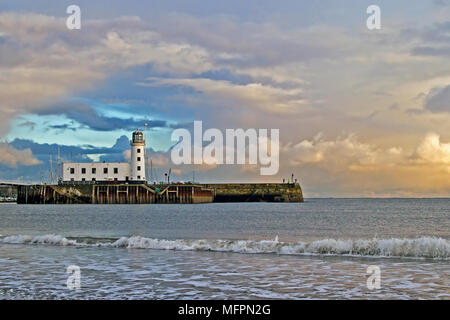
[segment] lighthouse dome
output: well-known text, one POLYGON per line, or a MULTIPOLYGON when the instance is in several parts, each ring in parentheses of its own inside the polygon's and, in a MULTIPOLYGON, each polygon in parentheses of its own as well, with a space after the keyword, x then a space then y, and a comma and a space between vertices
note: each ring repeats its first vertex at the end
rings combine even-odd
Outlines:
POLYGON ((144 143, 143 133, 139 130, 137 130, 133 132, 132 137, 132 142, 135 143, 144 143))

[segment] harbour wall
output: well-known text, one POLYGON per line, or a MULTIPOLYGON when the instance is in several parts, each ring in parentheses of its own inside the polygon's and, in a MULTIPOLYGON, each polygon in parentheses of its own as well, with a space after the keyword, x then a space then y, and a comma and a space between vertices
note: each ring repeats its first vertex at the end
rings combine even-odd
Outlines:
POLYGON ((214 202, 303 202, 304 200, 301 186, 297 183, 234 183, 232 184, 201 184, 205 187, 214 190, 214 202))
POLYGON ((181 203, 185 204, 206 203, 213 201, 213 191, 200 186, 190 185, 157 185, 135 184, 97 184, 61 185, 47 185, 18 186, 18 192, 17 203, 22 204, 141 204, 164 203, 181 203))
POLYGON ((155 185, 143 184, 74 184, 17 186, 17 203, 22 204, 148 204, 157 203, 188 204, 218 202, 303 202, 303 196, 301 187, 298 183, 286 184, 267 183, 251 184, 194 184, 190 185, 182 184, 155 185))

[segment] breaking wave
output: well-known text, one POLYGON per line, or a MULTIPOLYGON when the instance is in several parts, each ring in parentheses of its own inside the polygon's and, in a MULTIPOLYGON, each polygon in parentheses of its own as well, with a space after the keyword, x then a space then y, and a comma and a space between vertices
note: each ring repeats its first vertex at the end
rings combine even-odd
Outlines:
POLYGON ((67 238, 60 235, 43 235, 39 236, 21 235, 13 235, 0 238, 0 243, 9 244, 23 244, 69 246, 86 247, 103 247, 141 249, 196 251, 206 251, 260 254, 267 253, 286 255, 332 255, 355 256, 386 257, 404 257, 419 258, 450 259, 450 241, 445 239, 433 237, 422 237, 415 239, 399 239, 395 238, 387 239, 353 240, 325 239, 309 242, 280 242, 277 237, 273 240, 262 240, 258 241, 248 240, 171 240, 155 239, 138 236, 122 237, 118 239, 94 238, 67 238))

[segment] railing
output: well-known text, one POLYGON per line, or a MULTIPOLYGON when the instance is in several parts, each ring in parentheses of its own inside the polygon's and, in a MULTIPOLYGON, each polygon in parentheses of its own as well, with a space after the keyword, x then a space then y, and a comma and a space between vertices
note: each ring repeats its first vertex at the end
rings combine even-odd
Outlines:
POLYGON ((88 180, 86 181, 62 181, 58 182, 58 185, 100 185, 109 184, 107 185, 126 184, 132 185, 141 184, 145 184, 148 182, 144 181, 138 181, 132 180, 134 181, 128 180, 129 181, 113 180, 104 180, 96 181, 88 180))
POLYGON ((0 180, 0 185, 7 186, 11 186, 28 185, 35 185, 39 183, 30 182, 16 181, 12 181, 0 180))

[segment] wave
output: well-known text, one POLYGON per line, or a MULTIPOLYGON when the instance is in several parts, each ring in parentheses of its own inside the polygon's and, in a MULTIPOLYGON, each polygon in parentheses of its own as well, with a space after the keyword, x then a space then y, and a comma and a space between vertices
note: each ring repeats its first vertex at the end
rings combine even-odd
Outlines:
POLYGON ((262 240, 258 241, 248 240, 186 240, 169 240, 148 238, 140 236, 136 236, 116 238, 72 238, 59 235, 42 235, 38 236, 24 235, 13 235, 0 238, 0 243, 9 244, 23 244, 69 246, 86 247, 104 247, 138 249, 172 250, 189 251, 206 251, 260 254, 265 253, 284 255, 330 255, 384 257, 404 257, 419 258, 450 259, 450 241, 445 239, 433 237, 422 237, 414 239, 399 239, 395 238, 387 239, 354 240, 326 239, 308 242, 280 242, 277 237, 273 240, 262 240))
POLYGON ((14 235, 10 236, 6 236, 1 239, 0 240, 1 243, 12 244, 45 244, 50 245, 69 246, 73 246, 84 245, 81 243, 79 243, 75 240, 70 240, 62 236, 58 235, 42 235, 38 236, 24 235, 14 235))

